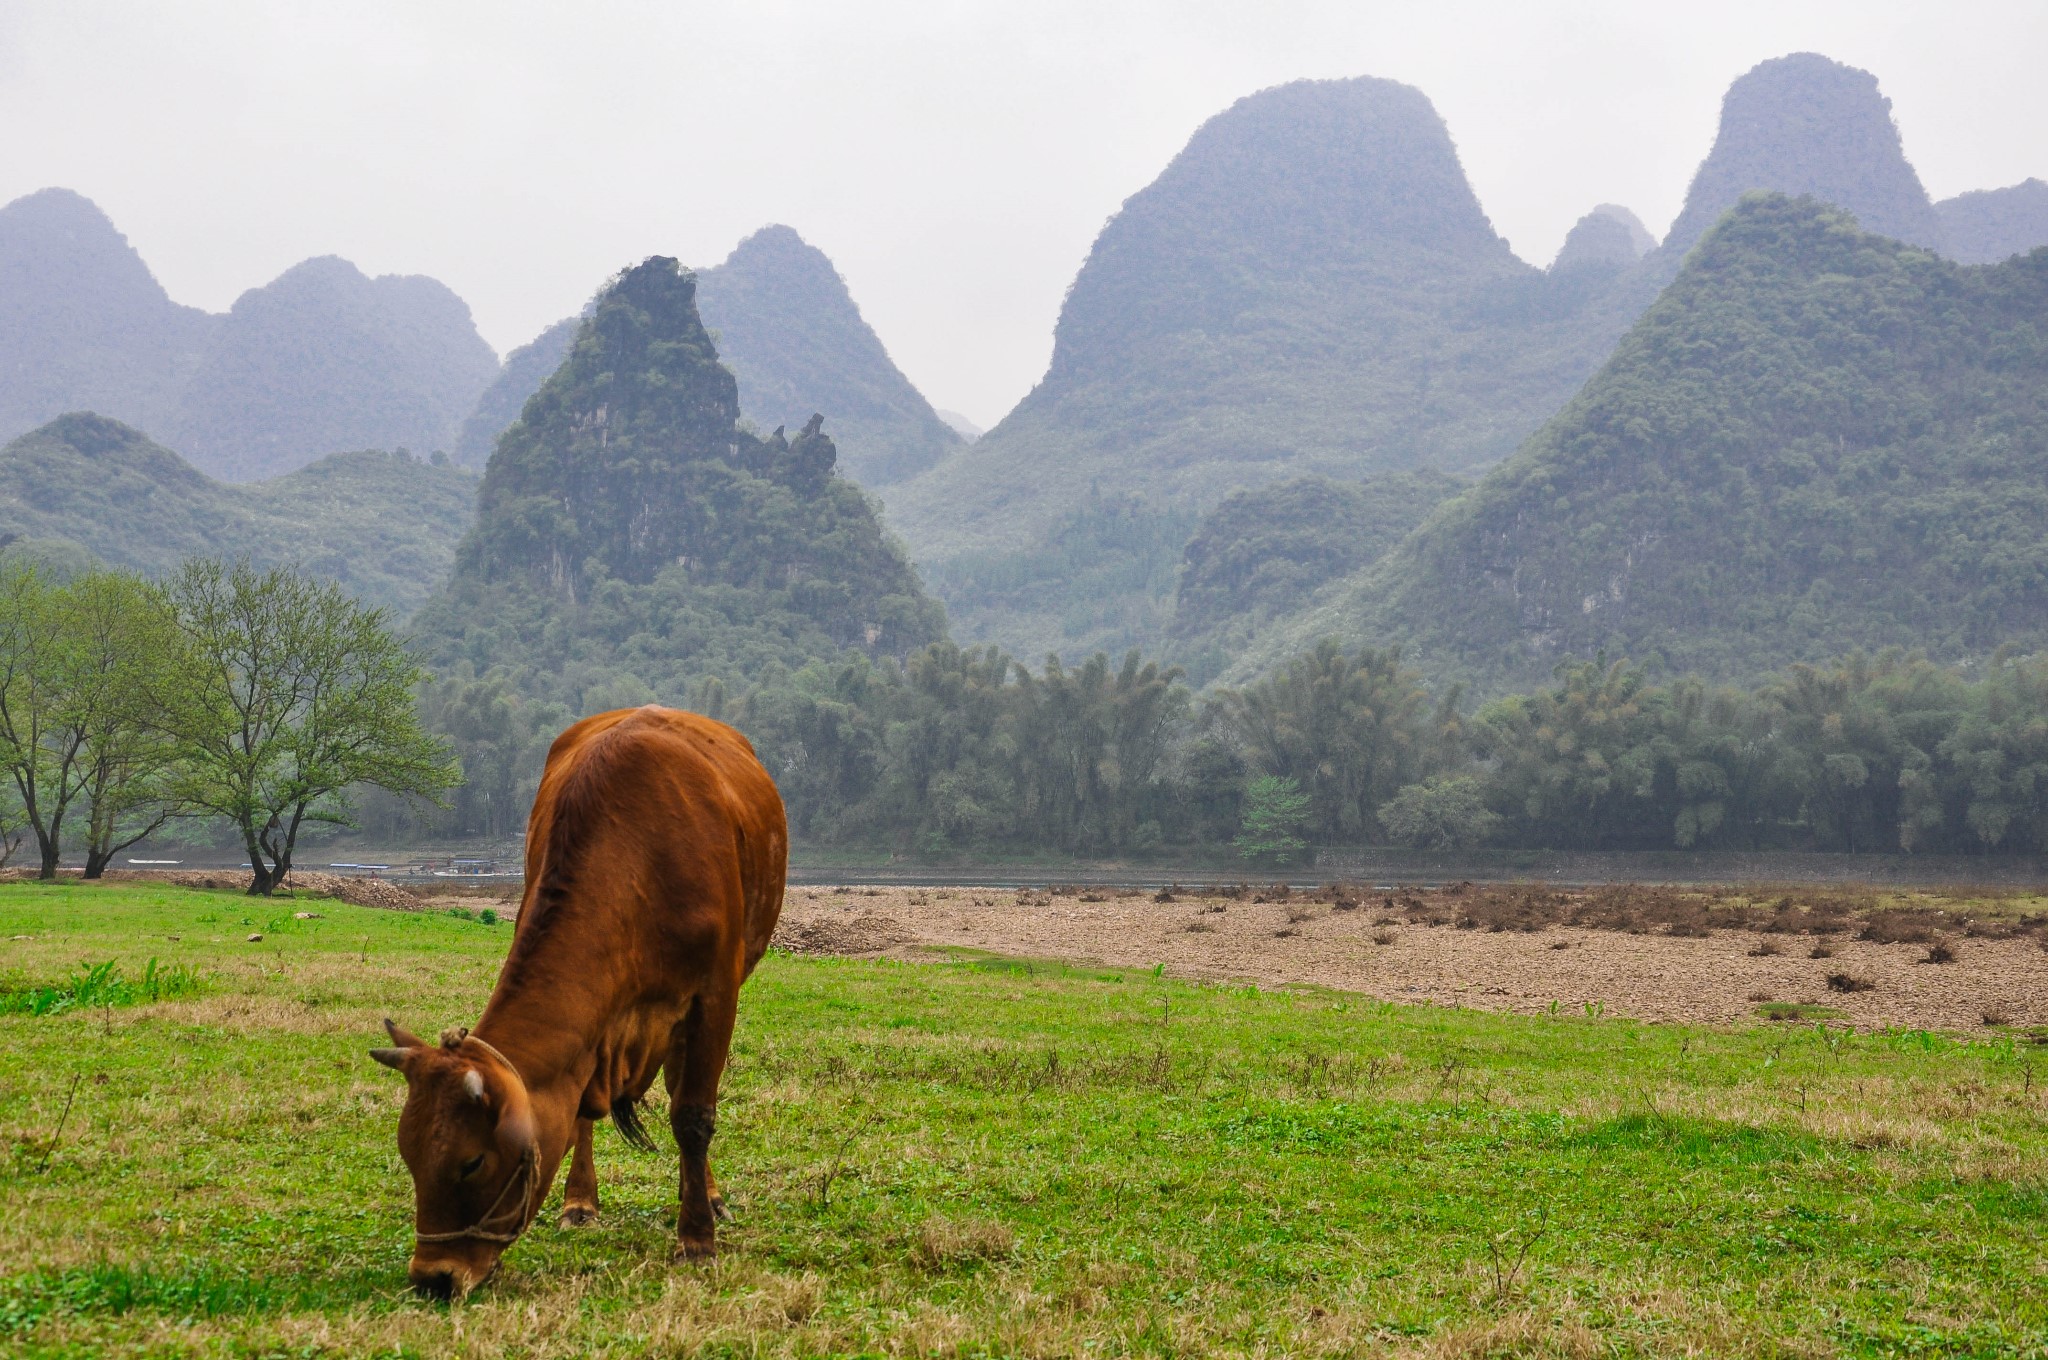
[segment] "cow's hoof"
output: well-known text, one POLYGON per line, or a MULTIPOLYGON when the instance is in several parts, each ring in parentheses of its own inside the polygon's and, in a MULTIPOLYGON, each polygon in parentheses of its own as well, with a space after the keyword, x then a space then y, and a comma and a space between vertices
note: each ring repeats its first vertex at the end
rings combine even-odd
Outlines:
POLYGON ((729 1223, 734 1221, 734 1217, 722 1195, 713 1195, 709 1201, 714 1221, 729 1223))
POLYGON ((560 1227, 567 1228, 588 1226, 596 1223, 599 1218, 599 1210, 594 1206, 575 1204, 568 1204, 562 1209, 558 1222, 560 1227))
POLYGON ((708 1262, 716 1258, 716 1247, 714 1238, 707 1236, 701 1239, 693 1238, 679 1239, 672 1254, 672 1262, 678 1264, 708 1262))

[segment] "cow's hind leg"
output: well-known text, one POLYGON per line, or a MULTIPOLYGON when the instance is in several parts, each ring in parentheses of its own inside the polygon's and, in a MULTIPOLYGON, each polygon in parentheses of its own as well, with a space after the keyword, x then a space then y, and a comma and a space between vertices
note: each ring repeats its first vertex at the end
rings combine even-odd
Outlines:
POLYGON ((564 1189, 564 1202, 559 1221, 562 1227, 581 1226, 595 1223, 599 1216, 598 1194, 593 1152, 594 1120, 579 1117, 569 1174, 564 1189))
POLYGON ((715 1128, 717 1094, 736 1018, 736 988, 700 993, 672 1039, 667 1071, 672 1127, 680 1153, 678 1232, 675 1253, 677 1259, 703 1259, 715 1256, 715 1188, 708 1162, 708 1150, 715 1128))

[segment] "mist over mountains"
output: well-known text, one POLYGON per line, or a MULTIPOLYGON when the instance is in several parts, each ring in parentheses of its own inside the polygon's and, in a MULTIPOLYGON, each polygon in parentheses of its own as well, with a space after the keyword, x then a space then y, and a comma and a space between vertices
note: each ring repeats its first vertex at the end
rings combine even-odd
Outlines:
MULTIPOLYGON (((1759 651, 1728 643, 1725 619, 1633 587, 1625 611, 1598 605, 1583 618, 1515 631, 1473 603, 1488 596, 1451 564, 1506 549, 1454 534, 1526 459, 1594 437, 1568 425, 1629 354, 1633 387, 1682 403, 1718 381, 1732 403, 1746 377, 1704 363, 1641 366, 1643 349, 1692 343, 1662 308, 1686 296, 1703 344, 1766 348, 1823 313, 1832 344, 1884 346, 1880 313, 1947 336, 1950 351, 1914 350, 1882 381, 1822 347, 1778 356, 1809 368, 1803 399, 1825 408, 1837 387, 1872 390, 1871 411, 1917 391, 1921 426, 1949 431, 1941 450, 1913 449, 1928 482, 1997 410, 1968 404, 2005 381, 1981 349, 1998 309, 1941 313, 1934 299, 1990 286, 1956 264, 1990 266, 2048 242, 2048 185, 2039 180, 1930 202, 1872 74, 1806 52, 1763 62, 1734 82, 1678 217, 1661 243, 1624 204, 1592 206, 1545 268, 1517 258, 1487 220, 1443 122, 1421 90, 1376 78, 1293 82, 1247 96, 1202 124, 1174 160, 1106 224, 1072 284, 1040 384, 986 434, 932 406, 891 360, 828 258, 786 225, 764 227, 693 279, 690 313, 732 384, 739 446, 817 450, 814 413, 831 432, 834 496, 875 488, 963 643, 993 642, 1024 656, 1149 646, 1208 679, 1330 627, 1357 641, 1391 629, 1466 676, 1521 675, 1545 647, 1646 646, 1685 663, 1747 670, 1802 638, 1792 625, 1756 625, 1759 651), (1860 270, 1885 241, 1911 251, 1829 313, 1805 269, 1823 253, 1804 226, 1715 234, 1759 190, 1810 200, 1829 226, 1866 242, 1842 258, 1860 270), (1929 376, 1944 363, 1973 393, 1953 393, 1929 376), (1795 315, 1758 280, 1807 298, 1795 315), (1390 593, 1369 611, 1360 601, 1365 581, 1390 593)), ((0 438, 88 409, 213 478, 262 482, 339 449, 449 450, 464 471, 480 469, 574 357, 592 312, 561 321, 497 363, 456 294, 423 276, 370 278, 334 256, 304 261, 215 315, 174 303, 107 217, 80 195, 52 188, 0 208, 0 438)), ((1961 654, 1996 630, 1924 580, 1911 598, 1936 601, 1928 635, 1961 654)), ((1727 412, 1705 403, 1657 454, 1665 471, 1689 467, 1705 441, 1737 439, 1727 412)), ((1771 559, 1772 580, 1822 580, 1795 560, 1799 538, 1767 514, 1742 552, 1771 559)), ((1895 636, 1854 621, 1883 606, 1830 577, 1832 638, 1895 636)), ((1956 542, 1998 545, 1986 561, 2029 561, 2003 519, 1950 522, 1956 542)), ((1576 522, 1581 499, 1515 501, 1519 534, 1576 522)), ((58 524, 0 506, 0 532, 93 536, 89 510, 58 524)), ((1569 553, 1526 541, 1557 589, 1579 589, 1569 553)), ((39 434, 15 458, 72 458, 76 445, 39 434)), ((1713 496, 1674 471, 1657 495, 1705 505, 1713 496)), ((1764 423, 1810 436, 1808 414, 1785 405, 1764 423)), ((221 526, 214 552, 235 552, 233 517, 196 517, 221 526)), ((163 460, 141 459, 116 480, 129 487, 163 460)), ((460 531, 423 514, 428 537, 460 531)))
POLYGON ((1705 231, 1753 189, 1811 196, 1849 211, 1872 233, 1938 248, 1954 220, 1973 258, 1991 260, 2048 240, 2048 222, 2025 187, 1933 205, 1905 154, 1886 99, 1869 73, 1806 52, 1761 63, 1730 86, 1715 140, 1692 180, 1683 210, 1660 245, 1625 206, 1600 204, 1576 225, 1547 271, 1517 260, 1488 226, 1441 123, 1420 91, 1381 80, 1299 82, 1251 95, 1204 125, 1165 172, 1110 221, 1073 284, 1043 382, 987 436, 891 494, 891 515, 968 635, 1029 651, 1172 645, 1170 581, 1136 566, 1172 518, 1207 512, 1228 495, 1304 474, 1349 482, 1400 467, 1477 474, 1506 456, 1560 409, 1670 281, 1705 231), (1069 545, 1088 534, 1106 541, 1100 561, 1077 564, 1069 545), (1113 501, 1129 551, 1089 517, 1113 501))

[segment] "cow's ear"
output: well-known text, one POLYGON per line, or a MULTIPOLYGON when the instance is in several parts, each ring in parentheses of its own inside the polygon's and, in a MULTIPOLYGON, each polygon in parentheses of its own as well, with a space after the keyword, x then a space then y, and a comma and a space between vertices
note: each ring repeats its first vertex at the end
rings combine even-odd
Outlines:
POLYGON ((417 1048, 423 1046, 423 1041, 387 1016, 383 1021, 383 1025, 395 1045, 400 1049, 417 1048))

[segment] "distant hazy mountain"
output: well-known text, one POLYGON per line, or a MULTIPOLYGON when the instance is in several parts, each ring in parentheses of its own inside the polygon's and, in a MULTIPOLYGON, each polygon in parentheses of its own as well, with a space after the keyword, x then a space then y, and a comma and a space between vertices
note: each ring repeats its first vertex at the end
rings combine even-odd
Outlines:
POLYGON ((12 544, 70 543, 106 563, 154 574, 169 571, 189 556, 248 557, 262 566, 290 562, 337 582, 360 598, 405 617, 447 576, 458 540, 473 517, 475 476, 382 451, 337 453, 280 478, 236 485, 217 482, 126 424, 88 413, 64 415, 0 448, 0 539, 12 544))
POLYGON ((1619 205, 1601 204, 1579 219, 1567 237, 1550 267, 1552 274, 1587 269, 1617 271, 1631 267, 1658 244, 1632 211, 1619 205))
POLYGON ((94 203, 71 191, 53 187, 0 207, 0 441, 73 410, 93 409, 154 428, 164 428, 183 385, 197 368, 219 318, 172 302, 138 254, 94 203))
POLYGON ((317 454, 348 448, 405 447, 421 454, 453 448, 461 423, 497 370, 496 356, 476 332, 467 304, 443 285, 425 276, 366 277, 345 259, 324 256, 295 266, 269 284, 243 294, 220 324, 211 348, 184 391, 167 435, 201 469, 232 480, 250 480, 287 472, 317 454))
POLYGON ((459 431, 453 456, 460 465, 481 469, 487 462, 499 435, 519 418, 525 402, 560 365, 581 326, 579 317, 571 317, 551 325, 532 341, 509 352, 495 377, 479 398, 459 431))
POLYGON ((1994 263, 2048 244, 2048 183, 2034 177, 2016 185, 2001 189, 1973 191, 1940 202, 1935 206, 1943 225, 1949 255, 1966 264, 1994 263))
POLYGON ((1718 134, 1710 154, 1695 173, 1684 207, 1664 240, 1666 251, 1681 257, 1749 190, 1766 190, 1813 197, 1851 212, 1866 231, 1937 249, 1942 243, 1943 227, 1916 172, 1906 160, 1889 105, 1873 74, 1813 53, 1799 53, 1762 62, 1733 83, 1724 97, 1718 134))
POLYGON ((171 302, 144 262, 93 203, 67 190, 49 188, 0 209, 0 438, 11 437, 65 412, 90 409, 151 429, 208 473, 231 479, 271 477, 338 450, 403 446, 422 454, 453 447, 460 422, 498 368, 495 355, 477 334, 466 305, 443 285, 423 277, 367 278, 345 261, 331 257, 306 261, 239 299, 230 313, 219 317, 171 302))
POLYGON ((814 414, 826 415, 846 474, 866 487, 888 486, 927 468, 962 442, 897 367, 865 320, 830 260, 787 226, 771 225, 744 239, 724 262, 699 274, 698 299, 704 323, 715 335, 721 358, 737 378, 742 413, 765 432, 781 425, 795 431, 814 414))
POLYGON ((1533 440, 1386 558, 1238 661, 1245 675, 1323 635, 1405 644, 1427 672, 1504 684, 1540 680, 1560 658, 1605 652, 1734 679, 1861 648, 1922 647, 1944 661, 2048 644, 2048 354, 2039 324, 2048 311, 2048 251, 1973 270, 1856 227, 1846 214, 1809 198, 1751 195, 1709 235, 1587 388, 1533 440))
MULTIPOLYGON (((1494 231, 1468 185, 1443 122, 1420 91, 1390 81, 1362 78, 1288 84, 1244 98, 1203 125, 1169 166, 1105 226, 1065 300, 1048 373, 1020 405, 980 440, 889 494, 890 517, 941 590, 964 636, 983 641, 968 621, 995 620, 994 639, 1026 655, 1157 640, 1124 631, 1132 618, 1166 616, 1100 597, 1099 583, 1118 572, 1069 569, 1020 592, 1019 575, 1071 556, 1045 551, 1092 502, 1192 520, 1233 492, 1307 474, 1346 480, 1401 468, 1471 469, 1494 463, 1559 407, 1600 362, 1643 303, 1578 270, 1552 276, 1519 260, 1494 231), (981 585, 1030 598, 1029 612, 996 620, 981 585)), ((1126 581, 1159 583, 1133 563, 1126 581)), ((1126 536, 1149 552, 1149 529, 1126 536)))
POLYGON ((939 408, 935 413, 966 442, 971 443, 980 438, 985 429, 966 416, 958 412, 939 408))

